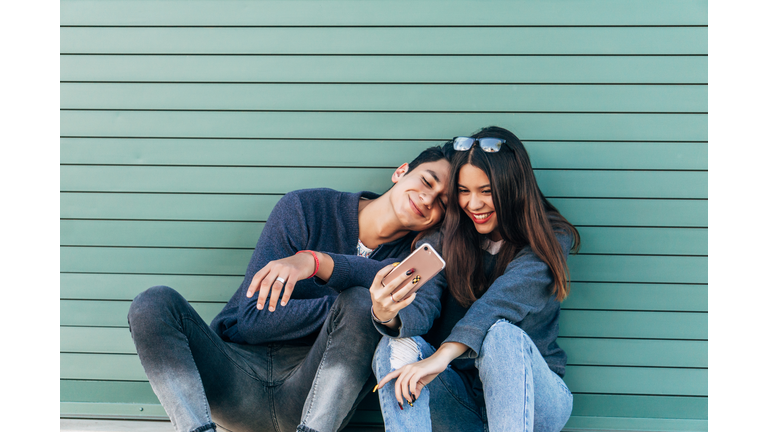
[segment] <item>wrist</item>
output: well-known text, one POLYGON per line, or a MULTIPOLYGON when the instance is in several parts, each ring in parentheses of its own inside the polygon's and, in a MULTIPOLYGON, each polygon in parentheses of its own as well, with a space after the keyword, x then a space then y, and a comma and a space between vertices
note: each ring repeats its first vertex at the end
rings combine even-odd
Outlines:
POLYGON ((387 324, 393 321, 394 319, 397 315, 387 319, 380 319, 377 315, 374 310, 374 308, 372 305, 371 310, 371 315, 374 321, 380 324, 387 324))
POLYGON ((296 253, 297 255, 303 253, 309 254, 313 257, 313 261, 314 269, 311 275, 305 279, 310 279, 315 276, 318 272, 320 268, 320 263, 319 259, 317 255, 314 251, 308 250, 301 250, 296 253))

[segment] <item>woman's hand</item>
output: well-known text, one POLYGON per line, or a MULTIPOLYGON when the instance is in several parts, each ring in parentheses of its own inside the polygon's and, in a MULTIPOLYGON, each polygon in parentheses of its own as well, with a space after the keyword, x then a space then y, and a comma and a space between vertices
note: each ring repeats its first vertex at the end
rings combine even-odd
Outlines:
POLYGON ((392 379, 397 378, 395 384, 395 397, 402 406, 404 399, 411 405, 419 396, 423 388, 445 370, 451 361, 463 354, 469 348, 465 345, 457 342, 446 342, 433 354, 429 357, 420 361, 404 366, 388 374, 377 384, 376 389, 380 388, 392 379))
POLYGON ((408 298, 402 298, 409 290, 403 289, 393 294, 396 288, 407 279, 411 278, 411 273, 405 272, 385 285, 382 285, 382 280, 391 270, 395 268, 397 263, 382 268, 376 275, 370 288, 370 292, 373 305, 373 312, 376 318, 381 321, 394 320, 385 326, 394 328, 397 324, 394 319, 400 310, 412 303, 416 296, 416 293, 411 294, 408 298))
MULTIPOLYGON (((282 290, 283 293, 281 305, 285 306, 290 298, 296 283, 301 280, 309 278, 315 270, 316 263, 311 253, 306 252, 270 262, 255 274, 245 295, 250 299, 258 291, 257 309, 262 310, 266 301, 267 296, 271 293, 269 305, 269 311, 274 311, 282 290), (284 282, 277 280, 279 276, 284 282)), ((317 253, 318 257, 326 258, 325 254, 317 253)))

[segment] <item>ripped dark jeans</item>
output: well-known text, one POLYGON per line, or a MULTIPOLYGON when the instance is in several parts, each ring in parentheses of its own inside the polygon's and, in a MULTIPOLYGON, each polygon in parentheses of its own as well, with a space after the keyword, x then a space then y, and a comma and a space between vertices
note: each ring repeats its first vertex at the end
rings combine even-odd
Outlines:
POLYGON ((183 297, 170 287, 156 286, 138 295, 131 305, 128 318, 134 343, 151 385, 178 432, 214 430, 247 431, 336 431, 348 422, 356 406, 375 384, 370 365, 380 335, 372 325, 370 313, 371 301, 368 289, 357 287, 343 291, 336 300, 316 340, 311 344, 278 343, 255 346, 226 342, 216 335, 183 297))

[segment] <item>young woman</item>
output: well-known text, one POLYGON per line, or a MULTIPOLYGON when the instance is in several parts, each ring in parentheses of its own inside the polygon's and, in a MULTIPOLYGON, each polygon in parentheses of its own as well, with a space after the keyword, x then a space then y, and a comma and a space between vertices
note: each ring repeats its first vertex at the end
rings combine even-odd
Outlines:
POLYGON ((408 298, 393 290, 393 283, 383 287, 380 280, 393 266, 388 266, 378 273, 370 290, 373 302, 371 313, 377 328, 385 336, 379 344, 373 363, 384 420, 387 431, 456 431, 560 431, 570 417, 573 397, 562 379, 565 373, 566 353, 556 344, 560 303, 569 293, 569 275, 566 261, 569 251, 579 249, 578 231, 544 198, 538 186, 526 151, 518 138, 504 128, 488 127, 470 137, 457 137, 453 141, 455 151, 449 184, 447 209, 442 233, 422 239, 440 250, 446 262, 446 269, 408 298))

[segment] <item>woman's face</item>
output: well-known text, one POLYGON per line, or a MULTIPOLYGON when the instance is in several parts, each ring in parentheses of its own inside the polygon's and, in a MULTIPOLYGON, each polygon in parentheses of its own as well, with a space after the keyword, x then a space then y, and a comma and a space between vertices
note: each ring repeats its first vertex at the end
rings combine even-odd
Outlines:
POLYGON ((498 220, 492 198, 490 181, 484 171, 472 165, 467 164, 460 169, 458 179, 458 199, 459 207, 467 214, 474 224, 475 228, 479 233, 487 235, 491 240, 496 241, 500 240, 501 236, 498 230, 498 220))

